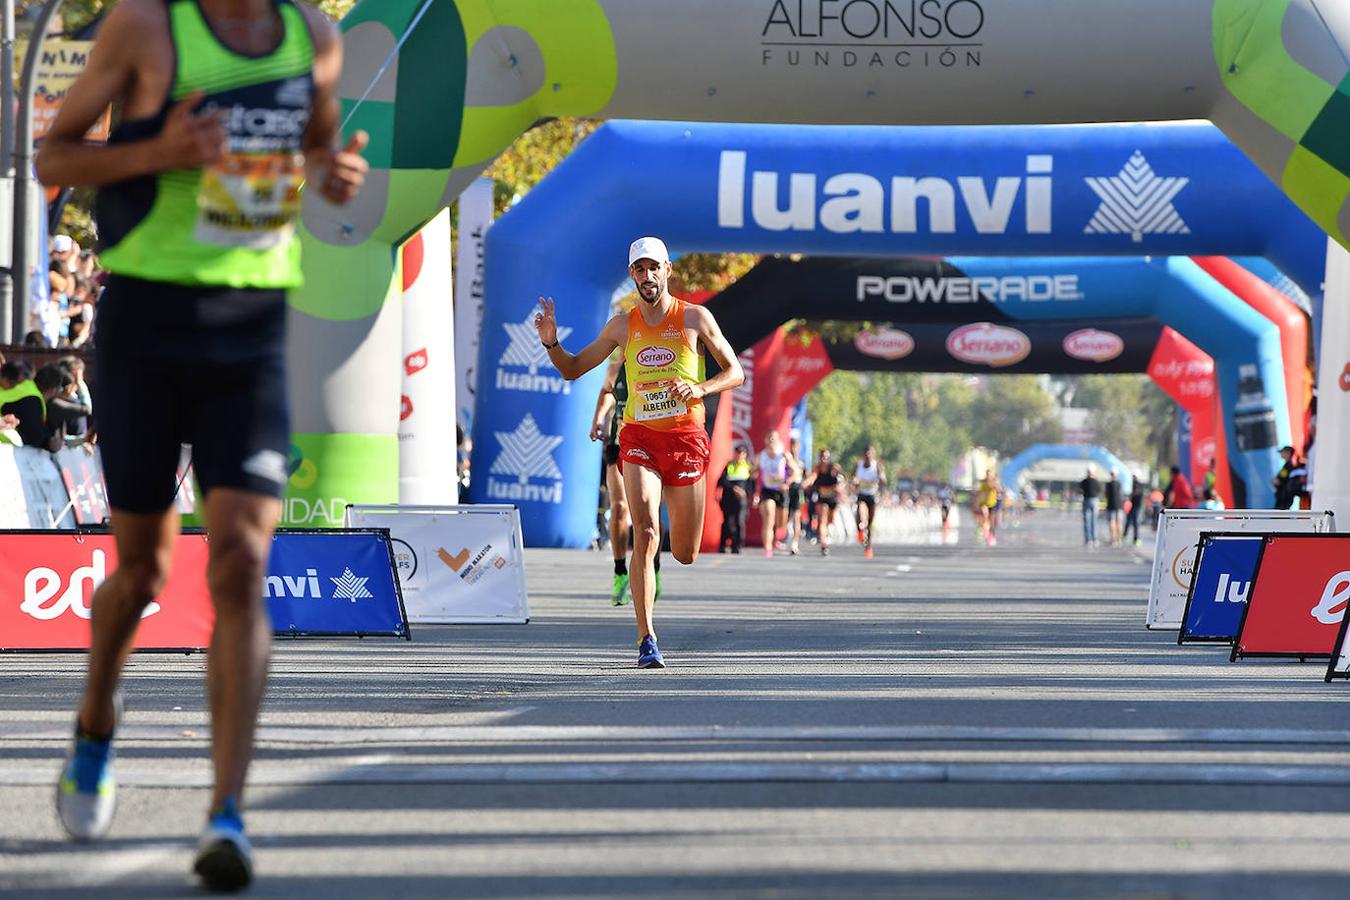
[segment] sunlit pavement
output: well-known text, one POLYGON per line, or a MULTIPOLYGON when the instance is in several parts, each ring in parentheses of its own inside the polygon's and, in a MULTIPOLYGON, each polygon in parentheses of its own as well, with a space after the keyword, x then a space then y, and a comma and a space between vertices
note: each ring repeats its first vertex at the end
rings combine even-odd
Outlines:
MULTIPOLYGON (((1004 527, 997 547, 978 546, 966 522, 958 544, 880 545, 869 561, 855 542, 839 544, 828 559, 809 546, 801 556, 709 555, 687 570, 668 560, 658 620, 667 670, 637 671, 631 611, 608 606, 608 554, 530 550, 531 625, 415 627, 413 641, 307 641, 278 643, 246 815, 258 849, 256 896, 364 897, 603 896, 1342 896, 1350 870, 1350 734, 1344 685, 1323 685, 1320 666, 1279 661, 1228 663, 1225 649, 1175 645, 1175 635, 1143 630, 1149 547, 1085 550, 1076 515, 1042 510, 1004 527)), ((63 655, 0 656, 0 888, 23 894, 158 897, 193 893, 186 875, 209 784, 200 656, 139 656, 132 663, 118 764, 122 799, 111 839, 89 848, 63 842, 51 808, 52 786, 81 678, 82 658, 63 655)))

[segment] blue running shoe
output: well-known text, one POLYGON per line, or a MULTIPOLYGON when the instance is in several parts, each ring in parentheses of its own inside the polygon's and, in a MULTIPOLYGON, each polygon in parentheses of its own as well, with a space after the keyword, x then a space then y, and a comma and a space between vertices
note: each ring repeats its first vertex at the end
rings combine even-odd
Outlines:
POLYGON ((639 646, 638 668, 664 668, 664 661, 653 636, 647 635, 642 640, 639 646))
POLYGON ((253 870, 251 846, 244 832, 243 823, 234 801, 227 801, 223 807, 213 813, 199 842, 193 869, 205 889, 220 892, 240 891, 251 883, 253 870))
MULTIPOLYGON (((111 738, 100 739, 81 734, 77 727, 74 745, 64 765, 57 787, 56 805, 59 819, 69 836, 78 841, 89 841, 101 838, 110 830, 116 807, 116 785, 113 770, 114 755, 111 738)), ((115 723, 120 720, 122 712, 121 693, 114 696, 115 723)))

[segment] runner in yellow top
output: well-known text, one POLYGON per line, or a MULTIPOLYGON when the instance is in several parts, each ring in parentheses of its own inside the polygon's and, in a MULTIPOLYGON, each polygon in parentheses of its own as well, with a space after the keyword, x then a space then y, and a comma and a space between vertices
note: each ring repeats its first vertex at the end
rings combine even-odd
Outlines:
POLYGON ((639 639, 639 668, 663 668, 653 623, 654 561, 660 542, 660 505, 664 497, 669 515, 671 553, 681 564, 692 564, 698 553, 704 524, 705 476, 710 447, 704 425, 703 397, 736 387, 744 381, 743 371, 711 312, 673 297, 667 289, 672 267, 665 243, 651 236, 634 241, 629 250, 629 272, 641 301, 632 312, 613 316, 593 342, 574 355, 561 347, 558 340, 556 313, 552 298, 541 298, 535 325, 552 363, 565 378, 573 381, 603 363, 614 349, 622 347, 629 391, 620 438, 620 459, 634 530, 630 583, 639 639), (723 371, 705 380, 700 346, 707 348, 723 371))
POLYGON ((987 470, 975 493, 974 508, 981 537, 990 547, 996 543, 993 515, 999 496, 999 488, 993 472, 987 470))

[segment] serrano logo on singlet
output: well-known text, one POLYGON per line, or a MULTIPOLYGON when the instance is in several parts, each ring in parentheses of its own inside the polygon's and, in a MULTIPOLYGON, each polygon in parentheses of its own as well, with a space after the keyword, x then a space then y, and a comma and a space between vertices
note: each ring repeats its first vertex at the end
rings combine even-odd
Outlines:
MULTIPOLYGON (((496 388, 534 393, 570 395, 572 385, 558 374, 549 359, 547 350, 543 347, 534 324, 535 311, 531 309, 523 322, 502 323, 510 342, 499 359, 496 374, 496 388), (504 367, 524 367, 525 373, 508 371, 504 367)), ((560 343, 569 337, 573 328, 558 326, 557 339, 560 343)))
POLYGON ((677 359, 674 351, 668 348, 653 346, 647 346, 637 352, 635 358, 638 364, 645 367, 662 367, 671 365, 677 359))
POLYGON ((916 344, 912 336, 906 332, 882 327, 876 331, 863 331, 854 338, 854 346, 863 354, 883 359, 894 360, 908 356, 914 351, 916 344))
POLYGON ((1117 358, 1124 352, 1124 341, 1118 334, 1089 328, 1076 331, 1063 338, 1063 350, 1071 357, 1087 361, 1104 362, 1117 358))
POLYGON ((951 332, 946 342, 947 351, 955 358, 964 362, 998 368, 1014 365, 1027 357, 1031 349, 1031 342, 1027 335, 1015 329, 987 322, 965 325, 951 332))
MULTIPOLYGON (((63 586, 62 575, 48 567, 37 567, 28 571, 24 577, 23 594, 20 610, 35 619, 45 621, 56 619, 68 611, 86 620, 91 618, 90 600, 93 593, 106 578, 106 556, 103 550, 92 550, 90 565, 77 567, 70 575, 68 583, 63 586)), ((160 611, 160 605, 152 601, 144 610, 141 617, 145 618, 160 611)))
POLYGON ((500 452, 490 468, 486 491, 489 498, 500 500, 540 502, 557 505, 563 502, 562 474, 551 453, 563 442, 562 436, 542 434, 531 414, 526 414, 514 432, 494 432, 500 447, 500 452), (535 479, 550 482, 545 485, 534 483, 535 479), (491 476, 509 476, 505 480, 491 476))

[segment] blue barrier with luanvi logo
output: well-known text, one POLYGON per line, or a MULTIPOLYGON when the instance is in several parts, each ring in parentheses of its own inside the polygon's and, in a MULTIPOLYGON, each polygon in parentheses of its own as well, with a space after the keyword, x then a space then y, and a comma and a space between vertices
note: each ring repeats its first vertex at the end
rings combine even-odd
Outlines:
POLYGON ((1253 580, 1263 539, 1260 535, 1237 537, 1202 535, 1199 566, 1195 574, 1178 642, 1231 641, 1237 634, 1253 580))
POLYGON ((395 576, 389 536, 386 529, 328 531, 279 531, 275 536, 263 591, 276 635, 383 635, 407 638, 409 634, 399 586, 395 576))

